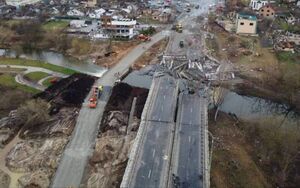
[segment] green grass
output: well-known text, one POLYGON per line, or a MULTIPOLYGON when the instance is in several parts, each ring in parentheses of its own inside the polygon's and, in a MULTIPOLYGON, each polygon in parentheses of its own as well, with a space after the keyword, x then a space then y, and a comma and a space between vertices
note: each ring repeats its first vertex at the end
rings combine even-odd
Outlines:
POLYGON ((157 20, 155 20, 150 16, 143 16, 139 18, 138 17, 137 22, 141 23, 150 24, 159 24, 161 23, 157 20))
POLYGON ((300 64, 300 55, 299 53, 285 52, 277 52, 276 55, 279 61, 281 62, 292 63, 296 63, 300 64))
POLYGON ((51 77, 47 79, 42 82, 42 86, 43 85, 47 87, 51 86, 53 84, 49 81, 54 78, 52 77, 51 77))
POLYGON ((14 76, 11 74, 1 74, 0 77, 0 85, 1 85, 12 88, 21 90, 27 92, 35 94, 39 92, 41 91, 34 89, 36 88, 27 87, 29 86, 22 85, 16 82, 14 76))
POLYGON ((64 29, 69 25, 69 21, 51 21, 44 23, 42 26, 43 29, 47 31, 63 30, 64 29))
POLYGON ((70 69, 55 65, 47 63, 41 61, 33 60, 22 59, 10 58, 0 58, 0 64, 5 65, 17 65, 28 66, 39 67, 51 70, 55 72, 59 72, 64 74, 69 75, 76 73, 77 71, 70 69))
POLYGON ((26 78, 32 81, 38 82, 40 80, 48 76, 49 76, 49 74, 44 72, 39 72, 40 71, 36 72, 32 72, 25 75, 26 78))

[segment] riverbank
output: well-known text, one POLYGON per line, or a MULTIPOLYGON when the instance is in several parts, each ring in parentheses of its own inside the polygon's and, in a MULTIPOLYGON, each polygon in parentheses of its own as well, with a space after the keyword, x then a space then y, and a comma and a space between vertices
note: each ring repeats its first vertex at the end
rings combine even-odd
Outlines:
POLYGON ((300 174, 296 169, 299 169, 299 164, 300 158, 297 146, 297 142, 300 138, 299 131, 295 131, 296 128, 280 127, 280 120, 275 118, 257 119, 254 121, 247 120, 247 121, 239 119, 239 121, 232 117, 220 111, 216 122, 213 120, 214 116, 214 111, 210 111, 209 116, 209 130, 214 137, 212 165, 211 168, 211 188, 228 187, 296 187, 300 183, 298 178, 300 174))

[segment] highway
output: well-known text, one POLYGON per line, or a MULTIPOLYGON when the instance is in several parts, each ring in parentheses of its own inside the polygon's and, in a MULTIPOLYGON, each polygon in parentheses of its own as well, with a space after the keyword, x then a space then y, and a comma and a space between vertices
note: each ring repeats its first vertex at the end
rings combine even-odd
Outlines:
POLYGON ((115 74, 118 72, 122 72, 128 69, 135 61, 139 57, 154 44, 165 37, 161 32, 160 32, 153 36, 150 42, 140 44, 124 57, 119 63, 104 74, 101 78, 96 81, 96 85, 104 85, 104 90, 99 101, 96 109, 91 109, 87 106, 89 98, 91 93, 87 96, 83 104, 78 116, 75 128, 71 137, 71 139, 66 147, 58 166, 57 170, 52 180, 51 187, 55 188, 76 187, 80 187, 83 176, 89 156, 92 154, 94 148, 96 137, 98 133, 99 128, 103 113, 111 92, 111 90, 116 80, 115 74))
POLYGON ((205 137, 207 125, 207 103, 205 99, 197 94, 182 94, 181 92, 179 99, 179 103, 177 115, 176 129, 175 134, 172 157, 170 179, 170 187, 196 187, 200 188, 205 187, 204 176, 204 170, 206 169, 205 160, 205 150, 206 144, 205 137))
POLYGON ((175 79, 169 76, 162 76, 164 77, 154 78, 154 89, 153 96, 149 96, 152 100, 149 107, 145 121, 145 134, 139 144, 139 151, 137 154, 134 167, 130 173, 132 173, 132 178, 126 187, 134 187, 138 188, 142 187, 149 188, 165 187, 167 184, 169 169, 171 148, 173 139, 174 121, 175 113, 177 102, 177 94, 178 92, 177 83, 175 79))

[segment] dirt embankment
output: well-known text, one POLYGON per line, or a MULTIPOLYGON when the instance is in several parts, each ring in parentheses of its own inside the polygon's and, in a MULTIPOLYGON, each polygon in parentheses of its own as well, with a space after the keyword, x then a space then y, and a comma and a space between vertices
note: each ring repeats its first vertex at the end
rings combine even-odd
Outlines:
POLYGON ((213 121, 214 113, 212 110, 209 114, 210 118, 209 123, 209 130, 214 137, 213 154, 211 170, 211 188, 236 187, 296 187, 300 182, 299 166, 300 162, 299 148, 294 140, 300 139, 299 133, 296 137, 293 132, 286 133, 286 129, 281 129, 277 126, 277 122, 265 122, 265 120, 261 120, 257 122, 235 121, 237 120, 224 113, 220 113, 216 122, 213 121))
POLYGON ((115 187, 119 187, 126 167, 131 145, 136 135, 139 125, 141 114, 149 91, 146 89, 132 87, 126 84, 122 83, 114 87, 114 88, 111 96, 104 113, 103 120, 101 124, 101 130, 96 141, 95 150, 89 162, 88 174, 85 179, 85 183, 87 187, 96 187, 100 188, 115 187), (134 97, 137 97, 134 114, 133 115, 132 123, 129 124, 129 117, 134 97))
POLYGON ((26 187, 30 186, 39 187, 48 187, 51 179, 58 165, 62 153, 69 140, 75 125, 79 109, 95 80, 95 77, 82 74, 75 74, 67 78, 61 80, 42 93, 38 94, 33 98, 40 98, 25 103, 15 111, 7 118, 1 119, 0 124, 0 131, 8 135, 2 134, 1 138, 11 137, 9 140, 2 140, 3 146, 4 147, 1 154, 0 169, 10 176, 11 182, 10 187, 26 187), (38 116, 47 117, 45 121, 39 121, 40 123, 33 121, 30 116, 24 123, 24 117, 26 114, 28 108, 28 113, 32 114, 32 118, 39 120, 38 116), (43 109, 35 109, 41 107, 40 102, 45 104, 43 109), (10 127, 19 127, 16 131, 10 127), (46 113, 47 114, 40 114, 40 110, 46 113), (12 137, 13 141, 9 142, 12 137), (22 109, 22 113, 18 112, 22 109), (18 132, 19 134, 15 136, 18 132))
POLYGON ((33 96, 29 93, 23 92, 23 91, 7 87, 1 85, 0 88, 1 97, 0 98, 0 118, 2 118, 8 115, 10 111, 15 109, 21 104, 28 99, 29 99, 33 96))
POLYGON ((133 66, 133 69, 140 69, 148 65, 152 64, 156 64, 158 61, 158 55, 160 55, 165 49, 168 43, 168 40, 166 39, 162 39, 164 40, 161 40, 156 43, 140 57, 137 59, 133 66))

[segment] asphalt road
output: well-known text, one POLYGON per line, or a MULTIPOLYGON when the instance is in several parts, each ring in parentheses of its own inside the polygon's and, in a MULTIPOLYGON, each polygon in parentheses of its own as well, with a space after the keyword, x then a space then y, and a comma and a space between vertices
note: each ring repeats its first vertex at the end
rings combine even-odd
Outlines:
POLYGON ((174 78, 167 76, 153 79, 153 81, 155 86, 152 98, 153 100, 151 104, 146 121, 145 134, 141 142, 139 154, 135 167, 132 171, 133 175, 129 187, 144 188, 150 188, 165 187, 167 182, 168 173, 170 161, 171 146, 173 138, 174 122, 175 113, 177 101, 177 84, 174 78))
POLYGON ((148 49, 154 44, 165 37, 161 32, 153 36, 151 41, 146 43, 141 44, 135 48, 122 59, 119 63, 104 74, 101 78, 96 81, 96 85, 103 85, 104 89, 99 102, 96 109, 91 109, 87 106, 90 93, 86 98, 79 113, 74 131, 73 132, 72 137, 65 150, 63 154, 57 170, 55 175, 52 181, 51 187, 55 188, 76 187, 80 187, 86 165, 89 157, 92 153, 94 148, 96 136, 97 136, 104 109, 106 105, 110 95, 112 86, 113 86, 117 78, 114 76, 118 72, 122 72, 128 69, 135 61, 139 57, 148 49))
POLYGON ((176 126, 171 166, 171 173, 178 177, 177 183, 172 179, 171 185, 175 186, 176 183, 179 187, 204 187, 203 179, 205 166, 205 147, 204 137, 206 126, 205 114, 207 104, 205 99, 201 97, 197 94, 182 94, 180 95, 176 126))

